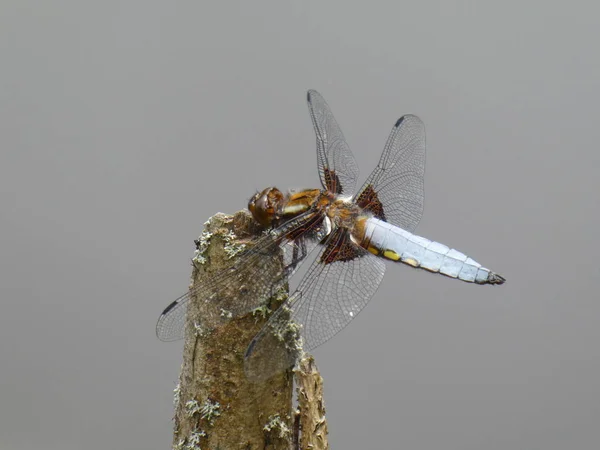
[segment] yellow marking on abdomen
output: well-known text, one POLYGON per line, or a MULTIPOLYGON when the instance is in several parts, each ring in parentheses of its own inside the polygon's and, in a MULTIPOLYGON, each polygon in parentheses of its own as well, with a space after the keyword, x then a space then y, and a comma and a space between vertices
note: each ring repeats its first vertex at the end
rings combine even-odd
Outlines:
POLYGON ((400 259, 400 255, 398 255, 395 251, 391 250, 388 249, 383 252, 383 256, 388 259, 395 261, 397 261, 400 259))
POLYGON ((403 259, 402 262, 407 264, 413 267, 419 267, 419 262, 413 258, 405 258, 407 259, 403 259))
POLYGON ((380 251, 376 247, 370 246, 366 249, 368 249, 368 251, 375 255, 379 255, 380 251))

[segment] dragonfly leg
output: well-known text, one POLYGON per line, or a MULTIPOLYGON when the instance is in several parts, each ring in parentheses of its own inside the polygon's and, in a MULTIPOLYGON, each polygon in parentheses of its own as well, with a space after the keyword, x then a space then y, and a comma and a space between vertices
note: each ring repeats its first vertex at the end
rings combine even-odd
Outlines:
POLYGON ((287 277, 293 272, 301 261, 302 262, 307 255, 306 243, 305 243, 304 239, 300 238, 295 240, 293 244, 292 259, 290 263, 284 269, 287 277))

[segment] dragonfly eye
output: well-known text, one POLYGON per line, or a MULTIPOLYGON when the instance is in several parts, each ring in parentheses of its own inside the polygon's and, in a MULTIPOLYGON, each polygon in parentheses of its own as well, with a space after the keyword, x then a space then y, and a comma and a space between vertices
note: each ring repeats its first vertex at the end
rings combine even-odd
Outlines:
POLYGON ((250 200, 248 204, 248 208, 257 222, 266 227, 270 226, 275 218, 276 219, 282 202, 284 198, 283 194, 276 188, 272 187, 266 189, 259 193, 256 193, 250 200))

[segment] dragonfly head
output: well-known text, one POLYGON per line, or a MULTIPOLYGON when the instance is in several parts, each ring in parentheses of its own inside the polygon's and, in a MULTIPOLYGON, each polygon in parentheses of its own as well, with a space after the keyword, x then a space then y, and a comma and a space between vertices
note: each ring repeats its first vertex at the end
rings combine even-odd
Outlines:
POLYGON ((248 204, 248 209, 252 214, 255 220, 260 224, 266 227, 271 226, 274 220, 278 218, 281 207, 284 201, 284 194, 275 187, 265 188, 262 192, 257 192, 250 200, 248 204))

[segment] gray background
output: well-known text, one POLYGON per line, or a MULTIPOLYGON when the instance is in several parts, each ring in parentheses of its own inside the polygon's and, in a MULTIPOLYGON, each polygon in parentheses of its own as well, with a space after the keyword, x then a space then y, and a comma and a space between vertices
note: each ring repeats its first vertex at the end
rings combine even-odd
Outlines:
POLYGON ((318 187, 313 134, 305 104, 305 90, 315 87, 327 98, 366 177, 377 161, 390 128, 400 115, 411 112, 422 117, 429 131, 425 213, 418 233, 460 249, 509 279, 503 288, 480 287, 392 265, 374 301, 349 328, 315 353, 324 377, 332 448, 371 448, 430 449, 590 449, 599 446, 600 404, 598 227, 600 80, 598 11, 584 1, 408 2, 309 2, 3 1, 0 7, 0 304, 0 449, 167 449, 171 440, 172 394, 181 359, 181 343, 165 345, 154 337, 154 322, 164 306, 187 288, 194 242, 205 220, 214 213, 239 211, 257 188, 318 187))

